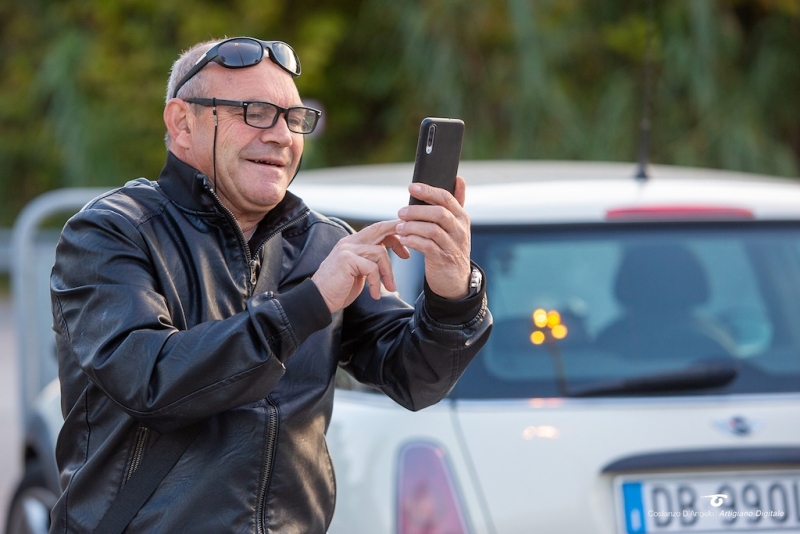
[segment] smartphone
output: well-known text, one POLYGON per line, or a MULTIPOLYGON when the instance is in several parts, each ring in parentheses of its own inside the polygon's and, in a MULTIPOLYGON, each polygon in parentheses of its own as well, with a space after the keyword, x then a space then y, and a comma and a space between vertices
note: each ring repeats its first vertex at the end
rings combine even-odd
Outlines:
MULTIPOLYGON (((412 181, 425 183, 432 186, 442 188, 453 194, 462 148, 464 131, 464 122, 458 119, 442 118, 429 118, 422 119, 420 127, 413 177, 412 181)), ((408 204, 428 204, 411 196, 408 204)))

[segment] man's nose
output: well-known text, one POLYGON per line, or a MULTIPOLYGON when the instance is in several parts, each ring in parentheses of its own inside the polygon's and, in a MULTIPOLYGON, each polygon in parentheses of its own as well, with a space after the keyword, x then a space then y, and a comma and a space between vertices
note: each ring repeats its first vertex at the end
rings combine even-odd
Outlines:
POLYGON ((293 142, 292 132, 288 128, 288 118, 286 113, 281 113, 273 127, 263 130, 261 136, 262 142, 267 143, 271 142, 279 145, 280 146, 290 146, 293 142))

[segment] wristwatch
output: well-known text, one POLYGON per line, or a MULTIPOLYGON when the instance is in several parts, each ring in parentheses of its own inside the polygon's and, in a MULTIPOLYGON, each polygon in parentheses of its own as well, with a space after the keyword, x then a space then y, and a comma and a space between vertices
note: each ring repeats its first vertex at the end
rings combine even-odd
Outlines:
POLYGON ((476 295, 481 291, 482 283, 482 273, 477 267, 473 266, 470 277, 469 291, 466 298, 470 298, 476 295))

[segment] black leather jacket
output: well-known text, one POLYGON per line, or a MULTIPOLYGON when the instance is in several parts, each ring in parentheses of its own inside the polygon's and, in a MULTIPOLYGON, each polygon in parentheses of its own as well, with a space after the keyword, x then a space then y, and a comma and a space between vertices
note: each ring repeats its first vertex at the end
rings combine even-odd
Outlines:
POLYGON ((338 240, 349 232, 345 226, 310 210, 291 193, 263 219, 248 245, 234 219, 212 192, 207 178, 171 154, 157 184, 140 178, 91 202, 65 225, 58 247, 51 285, 64 422, 56 450, 64 492, 53 511, 51 532, 91 532, 139 462, 147 462, 147 450, 158 434, 207 419, 200 434, 131 523, 127 532, 202 533, 238 532, 323 533, 332 519, 335 497, 334 476, 324 437, 330 419, 336 368, 342 366, 362 382, 377 387, 407 409, 418 410, 442 400, 488 337, 492 322, 483 293, 460 302, 447 302, 426 290, 413 309, 388 291, 377 302, 365 291, 349 308, 331 315, 310 277, 338 240), (270 239, 281 239, 280 283, 274 292, 253 292, 270 239))

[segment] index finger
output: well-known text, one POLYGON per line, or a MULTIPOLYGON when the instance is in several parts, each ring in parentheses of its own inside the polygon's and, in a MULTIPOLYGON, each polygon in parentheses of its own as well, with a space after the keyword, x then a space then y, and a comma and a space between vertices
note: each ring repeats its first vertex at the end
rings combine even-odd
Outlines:
POLYGON ((455 180, 454 195, 442 188, 434 187, 420 182, 412 183, 409 187, 409 192, 416 198, 424 201, 430 204, 442 206, 451 211, 457 210, 456 206, 463 208, 465 197, 465 181, 461 176, 457 176, 455 180))
POLYGON ((349 239, 357 243, 374 245, 382 243, 387 236, 396 234, 396 227, 398 223, 403 222, 399 219, 382 221, 367 226, 355 234, 349 236, 349 239))

